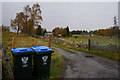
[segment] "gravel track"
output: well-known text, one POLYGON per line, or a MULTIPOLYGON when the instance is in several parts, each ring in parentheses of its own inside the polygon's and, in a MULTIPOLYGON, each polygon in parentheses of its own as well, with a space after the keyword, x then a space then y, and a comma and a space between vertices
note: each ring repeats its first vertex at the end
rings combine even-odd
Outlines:
POLYGON ((65 71, 63 77, 64 78, 118 78, 118 62, 111 60, 101 57, 98 56, 85 54, 85 53, 70 49, 73 51, 77 53, 78 54, 73 54, 69 52, 59 48, 53 47, 60 52, 63 57, 64 55, 65 63, 65 71))

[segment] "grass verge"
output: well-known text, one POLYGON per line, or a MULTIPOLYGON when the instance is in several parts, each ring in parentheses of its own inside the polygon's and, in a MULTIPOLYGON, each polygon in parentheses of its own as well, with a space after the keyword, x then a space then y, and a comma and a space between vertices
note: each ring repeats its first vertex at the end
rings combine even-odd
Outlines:
POLYGON ((66 47, 64 45, 52 42, 52 46, 60 48, 69 52, 73 53, 74 54, 78 54, 76 52, 72 51, 66 47), (63 48, 63 46, 64 46, 64 47, 63 48))
POLYGON ((105 52, 105 51, 91 50, 89 51, 88 49, 85 49, 85 48, 75 47, 75 46, 68 46, 63 44, 56 43, 52 42, 52 45, 56 47, 58 47, 65 50, 70 52, 69 52, 76 53, 70 50, 69 49, 72 49, 75 50, 89 54, 97 55, 97 56, 105 57, 105 58, 111 59, 116 61, 118 61, 118 53, 117 52, 105 52), (65 46, 63 47, 63 46, 65 46), (68 49, 67 48, 68 48, 68 49), (67 49, 67 50, 66 49, 67 49))
POLYGON ((51 59, 51 68, 50 72, 51 78, 62 78, 62 76, 64 69, 64 62, 63 58, 57 50, 53 49, 55 52, 52 54, 51 59))

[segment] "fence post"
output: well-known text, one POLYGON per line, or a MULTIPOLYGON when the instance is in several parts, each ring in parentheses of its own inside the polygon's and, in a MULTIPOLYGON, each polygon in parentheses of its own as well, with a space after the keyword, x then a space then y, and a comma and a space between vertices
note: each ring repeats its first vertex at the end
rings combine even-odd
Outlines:
MULTIPOLYGON (((3 46, 2 53, 4 56, 4 58, 2 58, 6 61, 5 62, 2 67, 4 67, 6 68, 2 68, 7 70, 5 71, 7 71, 9 80, 14 80, 14 76, 12 70, 10 63, 10 59, 8 57, 7 53, 7 49, 8 48, 4 47, 3 46), (5 65, 6 66, 4 66, 4 65, 5 65)), ((3 75, 6 76, 7 76, 7 75, 3 75)))
POLYGON ((34 44, 35 47, 36 45, 36 40, 37 39, 33 38, 34 44))
POLYGON ((15 39, 13 36, 12 43, 12 48, 15 48, 15 41, 14 43, 15 39))
POLYGON ((73 46, 75 46, 75 40, 73 40, 73 46))
POLYGON ((91 40, 89 38, 88 43, 88 49, 90 52, 90 48, 91 44, 90 45, 91 40))
MULTIPOLYGON (((13 36, 12 43, 12 48, 15 48, 15 38, 13 36)), ((14 58, 12 56, 12 52, 10 55, 11 55, 11 58, 14 58)))
POLYGON ((51 47, 51 36, 48 36, 49 40, 48 38, 48 47, 51 47))

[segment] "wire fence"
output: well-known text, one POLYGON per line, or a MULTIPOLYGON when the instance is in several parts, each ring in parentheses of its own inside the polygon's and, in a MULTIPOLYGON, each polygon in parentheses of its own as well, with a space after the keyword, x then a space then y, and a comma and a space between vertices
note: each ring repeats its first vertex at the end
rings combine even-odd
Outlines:
POLYGON ((110 44, 106 44, 106 42, 108 42, 108 41, 104 41, 102 41, 98 39, 91 39, 91 40, 90 44, 91 42, 90 48, 91 46, 91 50, 97 50, 101 51, 114 52, 118 52, 118 39, 117 41, 116 39, 114 44, 112 40, 110 43, 110 40, 109 43, 110 44))
POLYGON ((77 43, 76 41, 71 42, 67 42, 67 41, 61 39, 57 39, 53 38, 52 40, 53 42, 62 44, 70 46, 74 46, 80 48, 85 48, 89 50, 96 50, 101 51, 114 52, 118 52, 119 51, 118 47, 119 45, 118 44, 118 40, 115 40, 114 44, 113 41, 109 42, 109 44, 107 44, 107 41, 103 41, 98 39, 88 39, 88 43, 83 43, 81 40, 81 43, 77 43))
POLYGON ((46 39, 44 39, 44 42, 45 40, 46 44, 44 44, 43 39, 42 41, 39 37, 38 39, 36 38, 32 38, 32 37, 28 39, 29 38, 23 38, 25 39, 21 38, 16 38, 12 37, 14 38, 4 38, 2 44, 1 49, 2 47, 2 56, 1 54, 2 58, 2 80, 14 80, 14 78, 12 68, 12 63, 11 63, 13 56, 12 58, 11 48, 24 47, 29 47, 39 45, 43 45, 51 47, 50 45, 51 39, 51 37, 50 37, 46 39))

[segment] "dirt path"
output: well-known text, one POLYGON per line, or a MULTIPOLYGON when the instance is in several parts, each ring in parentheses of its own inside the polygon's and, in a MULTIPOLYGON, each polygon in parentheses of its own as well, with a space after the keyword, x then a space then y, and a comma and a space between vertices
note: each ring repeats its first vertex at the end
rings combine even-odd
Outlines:
POLYGON ((65 72, 64 73, 63 78, 118 78, 118 62, 107 59, 100 57, 91 55, 93 56, 91 57, 86 54, 78 51, 73 50, 73 51, 79 54, 73 54, 67 51, 63 50, 59 48, 53 47, 61 53, 61 55, 63 55, 65 59, 65 64, 66 64, 65 68, 65 72))

